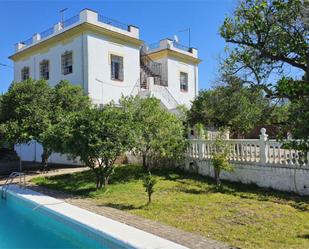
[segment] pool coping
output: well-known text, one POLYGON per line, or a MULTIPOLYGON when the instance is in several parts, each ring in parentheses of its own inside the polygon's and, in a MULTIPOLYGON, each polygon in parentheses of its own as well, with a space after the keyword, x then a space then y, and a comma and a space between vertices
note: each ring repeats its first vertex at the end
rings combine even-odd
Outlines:
POLYGON ((120 222, 89 211, 63 201, 26 188, 21 188, 17 185, 10 185, 8 192, 22 199, 30 202, 37 206, 35 208, 43 208, 51 212, 59 215, 70 220, 75 221, 79 224, 88 228, 94 232, 115 241, 119 242, 123 245, 135 248, 142 249, 189 249, 186 247, 158 236, 120 222))

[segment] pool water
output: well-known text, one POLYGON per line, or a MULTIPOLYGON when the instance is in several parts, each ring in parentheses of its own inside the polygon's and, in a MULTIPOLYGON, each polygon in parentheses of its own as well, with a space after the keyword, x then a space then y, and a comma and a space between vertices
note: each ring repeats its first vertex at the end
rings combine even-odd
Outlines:
POLYGON ((50 248, 73 249, 77 248, 110 249, 121 249, 125 248, 101 236, 95 235, 89 230, 57 215, 50 212, 43 208, 37 208, 32 204, 12 195, 8 194, 6 201, 0 198, 0 249, 22 249, 26 248, 37 249, 50 248))

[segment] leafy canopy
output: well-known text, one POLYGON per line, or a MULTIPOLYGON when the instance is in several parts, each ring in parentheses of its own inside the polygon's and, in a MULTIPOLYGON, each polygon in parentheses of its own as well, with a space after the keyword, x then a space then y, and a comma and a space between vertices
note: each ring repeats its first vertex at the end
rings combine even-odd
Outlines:
POLYGON ((175 163, 181 158, 182 158, 186 143, 184 135, 185 131, 182 121, 178 117, 164 109, 161 105, 159 100, 153 97, 144 99, 137 96, 137 97, 122 98, 121 105, 124 109, 132 117, 134 124, 133 132, 135 140, 135 144, 134 151, 143 157, 143 162, 144 168, 148 170, 158 162, 158 160, 163 160, 167 163, 175 163))
POLYGON ((87 166, 94 170, 97 178, 97 188, 101 188, 103 185, 107 185, 109 176, 113 173, 113 168, 116 158, 129 149, 132 144, 132 142, 130 130, 132 126, 132 123, 128 115, 120 109, 112 105, 108 105, 101 109, 88 109, 68 116, 50 130, 48 137, 51 142, 53 150, 63 154, 67 154, 73 158, 78 158, 87 166))
POLYGON ((283 98, 289 101, 289 113, 287 116, 286 124, 280 126, 284 132, 291 131, 294 137, 302 140, 304 150, 309 151, 309 132, 308 128, 309 118, 309 48, 308 44, 309 30, 309 2, 301 0, 242 0, 236 9, 233 16, 226 18, 220 30, 221 36, 231 45, 229 54, 223 66, 228 73, 238 75, 245 81, 255 86, 259 86, 272 98, 283 98))
POLYGON ((193 104, 189 113, 189 120, 192 125, 200 123, 208 127, 213 127, 218 129, 224 127, 229 129, 233 136, 239 137, 243 136, 252 130, 257 124, 261 123, 264 117, 264 110, 268 107, 268 102, 264 97, 261 91, 257 89, 253 89, 243 85, 243 82, 239 79, 235 77, 228 77, 226 84, 222 86, 218 86, 211 90, 200 91, 199 95, 193 102, 193 104))

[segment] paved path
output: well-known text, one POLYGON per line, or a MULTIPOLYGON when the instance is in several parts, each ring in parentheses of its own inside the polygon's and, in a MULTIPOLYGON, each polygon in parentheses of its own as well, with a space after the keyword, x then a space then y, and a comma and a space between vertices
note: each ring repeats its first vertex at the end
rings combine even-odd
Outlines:
MULTIPOLYGON (((202 236, 183 231, 179 229, 154 221, 149 220, 142 217, 136 216, 123 211, 108 207, 96 205, 90 198, 82 198, 64 193, 59 191, 48 189, 41 186, 37 186, 30 182, 31 179, 40 175, 49 176, 70 173, 85 170, 85 168, 75 168, 73 169, 61 169, 42 174, 37 174, 27 175, 27 186, 34 190, 56 198, 90 211, 118 221, 137 228, 177 243, 193 249, 225 249, 232 248, 220 242, 206 238, 202 236)), ((0 180, 1 185, 3 181, 0 180)))

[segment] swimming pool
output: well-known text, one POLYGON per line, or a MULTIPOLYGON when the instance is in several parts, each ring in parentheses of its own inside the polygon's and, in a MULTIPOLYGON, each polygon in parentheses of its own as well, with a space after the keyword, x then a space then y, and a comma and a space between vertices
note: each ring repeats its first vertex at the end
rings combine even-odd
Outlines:
POLYGON ((107 218, 93 213, 48 196, 43 195, 28 189, 23 189, 16 186, 10 186, 6 200, 0 199, 0 249, 13 249, 18 248, 22 249, 31 248, 35 249, 42 248, 52 249, 73 248, 109 249, 154 248, 186 248, 175 243, 107 218))

